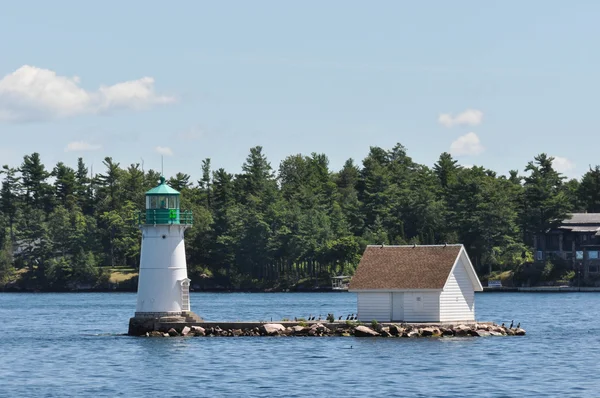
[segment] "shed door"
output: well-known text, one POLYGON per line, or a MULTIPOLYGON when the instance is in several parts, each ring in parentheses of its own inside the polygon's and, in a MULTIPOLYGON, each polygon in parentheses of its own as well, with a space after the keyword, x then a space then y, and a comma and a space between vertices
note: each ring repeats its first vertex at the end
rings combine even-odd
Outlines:
POLYGON ((402 321, 404 318, 404 293, 392 293, 392 321, 402 321))

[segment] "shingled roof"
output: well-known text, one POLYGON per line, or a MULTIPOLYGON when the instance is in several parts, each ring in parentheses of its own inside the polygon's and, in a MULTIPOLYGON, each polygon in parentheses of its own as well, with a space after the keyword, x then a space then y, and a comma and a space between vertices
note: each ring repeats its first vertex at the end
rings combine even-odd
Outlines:
POLYGON ((562 225, 578 224, 583 225, 588 224, 595 224, 600 225, 600 213, 571 213, 568 218, 562 221, 562 225))
POLYGON ((463 246, 459 245, 439 245, 434 246, 367 246, 349 286, 349 290, 363 290, 378 289, 391 290, 414 289, 443 289, 451 271, 463 246))

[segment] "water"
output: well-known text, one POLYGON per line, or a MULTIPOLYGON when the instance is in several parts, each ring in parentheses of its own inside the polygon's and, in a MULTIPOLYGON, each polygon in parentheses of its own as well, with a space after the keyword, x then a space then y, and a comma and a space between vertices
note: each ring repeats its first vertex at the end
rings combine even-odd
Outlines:
MULTIPOLYGON (((533 294, 513 293, 477 294, 476 302, 478 319, 499 322, 519 321, 529 334, 524 337, 418 339, 300 338, 239 337, 235 338, 139 338, 123 336, 135 306, 135 295, 126 293, 75 294, 0 294, 0 397, 34 396, 39 397, 102 396, 148 397, 153 396, 187 397, 192 396, 381 396, 390 395, 431 397, 481 396, 498 397, 521 396, 597 396, 600 383, 598 379, 600 352, 600 293, 533 294)), ((284 317, 353 313, 356 309, 356 295, 349 293, 322 293, 222 294, 192 293, 192 309, 209 320, 279 320, 284 317)))

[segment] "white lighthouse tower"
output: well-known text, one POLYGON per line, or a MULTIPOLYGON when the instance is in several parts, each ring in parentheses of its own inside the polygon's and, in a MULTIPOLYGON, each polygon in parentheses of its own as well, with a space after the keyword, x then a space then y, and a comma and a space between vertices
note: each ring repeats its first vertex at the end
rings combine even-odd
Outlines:
POLYGON ((184 322, 201 322, 200 318, 191 311, 189 294, 190 280, 187 276, 187 269, 184 240, 184 233, 186 229, 192 226, 193 221, 192 212, 180 212, 180 193, 166 184, 163 176, 160 184, 146 193, 146 207, 145 212, 139 212, 138 222, 142 235, 137 301, 135 317, 130 319, 129 334, 139 334, 145 330, 150 331, 156 328, 156 324, 166 317, 177 318, 184 322))

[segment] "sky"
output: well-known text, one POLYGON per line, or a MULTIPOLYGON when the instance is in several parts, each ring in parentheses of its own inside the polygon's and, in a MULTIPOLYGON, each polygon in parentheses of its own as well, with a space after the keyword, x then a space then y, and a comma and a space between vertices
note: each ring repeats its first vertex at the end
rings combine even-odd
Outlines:
POLYGON ((600 137, 596 109, 600 83, 599 23, 600 2, 596 1, 402 1, 178 1, 27 1, 5 0, 0 10, 0 164, 19 165, 24 155, 38 152, 50 170, 59 160, 74 167, 79 156, 98 173, 103 171, 102 160, 109 155, 123 167, 142 162, 145 169, 161 170, 161 155, 167 177, 181 171, 199 179, 202 159, 211 158, 214 169, 222 167, 233 173, 239 172, 250 148, 260 144, 275 170, 287 155, 325 153, 335 171, 350 157, 360 164, 372 145, 388 149, 401 142, 415 161, 432 166, 442 152, 449 152, 464 166, 481 165, 505 175, 510 169, 522 169, 542 151, 556 158, 553 166, 567 176, 577 178, 599 162, 600 137))

